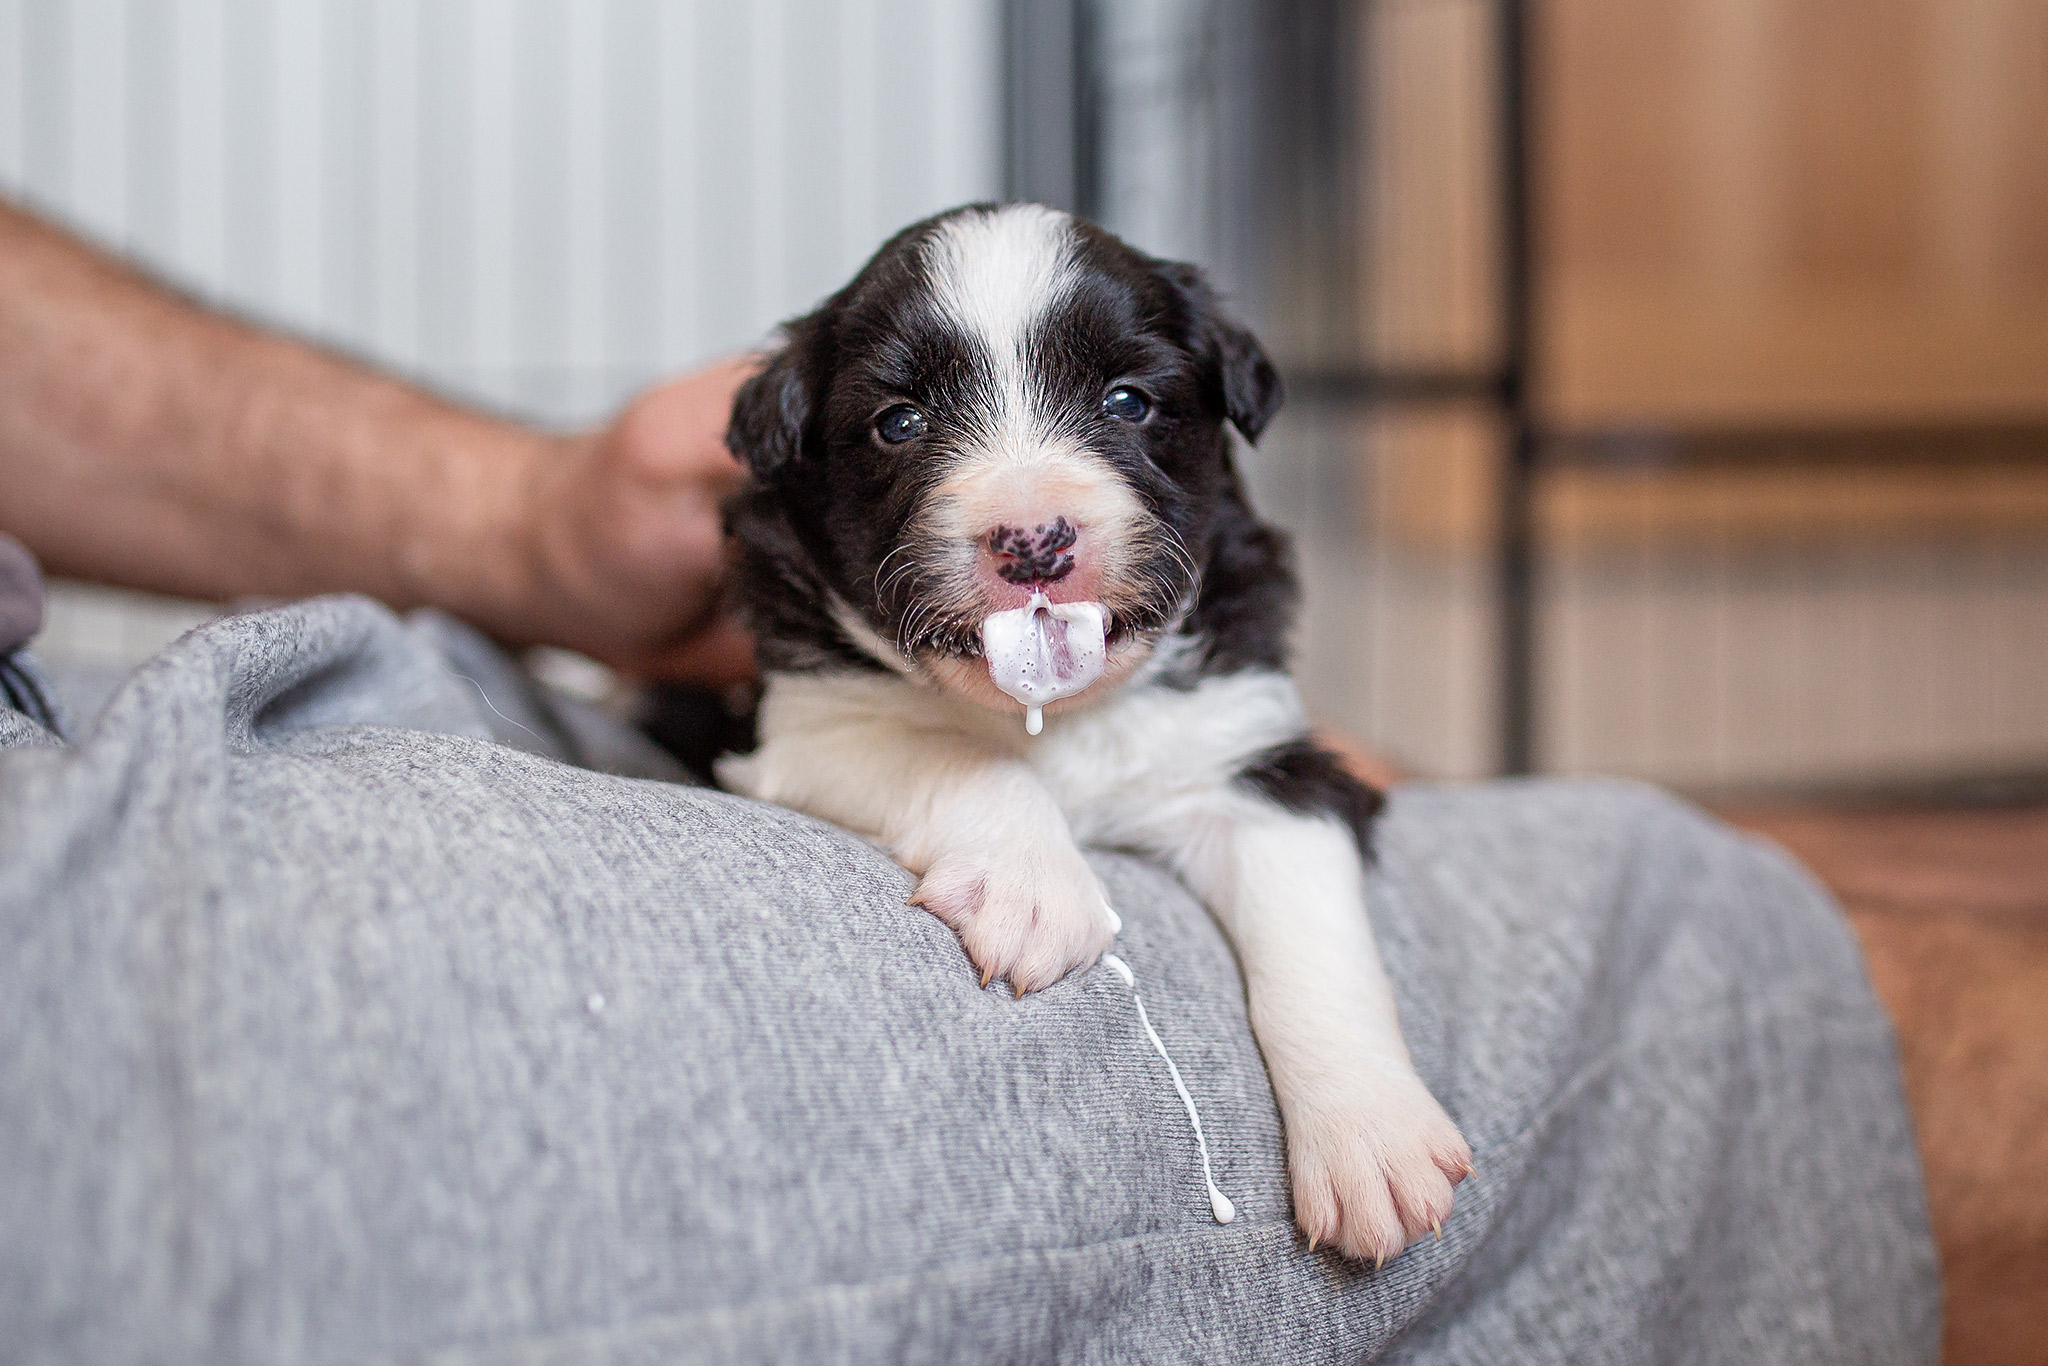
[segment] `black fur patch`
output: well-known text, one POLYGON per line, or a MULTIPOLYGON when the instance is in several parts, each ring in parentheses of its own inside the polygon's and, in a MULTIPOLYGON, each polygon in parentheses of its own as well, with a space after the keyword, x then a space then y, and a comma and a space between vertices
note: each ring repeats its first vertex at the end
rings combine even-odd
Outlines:
POLYGON ((1351 829, 1363 855, 1371 858, 1371 823, 1384 804, 1383 794, 1350 773, 1336 756, 1305 738, 1266 750, 1255 757, 1238 775, 1238 782, 1297 815, 1335 815, 1351 829))
POLYGON ((1289 662, 1289 642, 1298 596, 1289 541, 1283 532, 1259 520, 1251 510, 1232 471, 1227 494, 1220 501, 1203 558, 1202 591, 1183 629, 1199 642, 1199 676, 1228 674, 1254 668, 1285 671, 1289 662))
POLYGON ((753 484, 730 496, 723 509, 727 534, 738 549, 732 589, 741 618, 755 638, 755 654, 763 672, 812 672, 828 669, 882 672, 886 667, 856 647, 834 620, 830 608, 831 588, 817 569, 813 550, 802 543, 796 523, 787 515, 782 501, 772 489, 753 484))
POLYGON ((681 763, 694 779, 707 785, 715 785, 714 762, 721 754, 750 752, 757 744, 755 713, 749 699, 737 699, 723 691, 696 683, 655 683, 646 690, 641 707, 640 729, 681 763))

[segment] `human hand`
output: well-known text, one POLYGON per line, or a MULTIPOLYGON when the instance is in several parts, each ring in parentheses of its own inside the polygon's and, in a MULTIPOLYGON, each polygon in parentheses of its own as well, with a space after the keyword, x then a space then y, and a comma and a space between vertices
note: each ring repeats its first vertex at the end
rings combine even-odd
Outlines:
POLYGON ((744 473, 722 444, 734 391, 757 367, 758 359, 743 356, 649 388, 602 429, 564 439, 533 480, 528 519, 542 587, 534 635, 636 676, 695 680, 715 684, 743 681, 754 675, 751 641, 720 602, 724 565, 719 504, 744 473))

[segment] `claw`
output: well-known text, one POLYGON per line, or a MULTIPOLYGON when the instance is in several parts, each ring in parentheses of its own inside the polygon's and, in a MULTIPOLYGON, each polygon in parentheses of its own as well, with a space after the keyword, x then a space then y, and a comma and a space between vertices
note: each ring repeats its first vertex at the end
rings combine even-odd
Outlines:
POLYGON ((1025 993, 1025 988, 1021 985, 1012 982, 1014 998, 1020 1000, 1025 993))
POLYGON ((1374 1269, 1375 1273, 1379 1272, 1383 1267, 1387 1259, 1385 1253, 1382 1252, 1376 1255, 1374 1263, 1374 1269))
POLYGON ((920 888, 904 899, 907 906, 923 908, 925 904, 922 889, 920 888))
POLYGON ((1440 1243, 1443 1237, 1441 1221, 1433 1219, 1432 1226, 1436 1241, 1440 1243))
POLYGON ((1316 1250, 1319 1239, 1319 1235, 1311 1235, 1308 1240, 1307 1248, 1308 1252, 1312 1253, 1316 1250))
POLYGON ((994 974, 992 969, 984 969, 980 978, 980 988, 984 990, 987 988, 992 979, 994 974))

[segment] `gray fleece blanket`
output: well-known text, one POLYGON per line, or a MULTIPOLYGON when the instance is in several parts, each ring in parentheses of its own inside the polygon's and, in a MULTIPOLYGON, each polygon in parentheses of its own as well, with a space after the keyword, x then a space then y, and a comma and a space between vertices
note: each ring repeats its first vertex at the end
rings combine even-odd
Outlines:
POLYGON ((1279 1126, 1229 948, 1201 909, 1154 868, 1100 856, 1146 1005, 1198 1105, 1237 1222, 1212 1221, 1187 1116, 1118 979, 1101 966, 1021 1001, 979 989, 952 935, 904 900, 908 876, 863 842, 812 820, 682 784, 625 729, 560 706, 486 645, 452 625, 337 597, 219 621, 191 634, 129 679, 67 742, 19 711, 0 711, 0 1352, 17 1363, 1122 1362, 1932 1362, 1940 1325, 1937 1274, 1892 1039, 1837 910, 1790 860, 1640 786, 1546 782, 1400 790, 1390 804, 1370 899, 1419 1069, 1473 1142, 1477 1168, 1443 1233, 1375 1273, 1304 1248, 1290 1224, 1279 1126))

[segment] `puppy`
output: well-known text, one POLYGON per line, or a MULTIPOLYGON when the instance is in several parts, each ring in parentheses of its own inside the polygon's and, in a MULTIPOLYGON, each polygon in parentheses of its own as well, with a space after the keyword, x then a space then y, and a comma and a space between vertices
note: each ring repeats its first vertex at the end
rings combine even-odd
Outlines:
POLYGON ((1196 268, 1148 258, 1100 229, 1045 207, 974 205, 905 228, 817 311, 787 324, 783 346, 737 395, 728 440, 753 477, 728 508, 740 596, 764 669, 758 749, 719 768, 729 789, 814 814, 875 839, 921 880, 911 900, 954 928, 984 983, 1001 976, 1022 996, 1099 959, 1117 923, 1082 846, 1131 849, 1164 863, 1204 902, 1234 942, 1285 1126, 1296 1221, 1309 1240, 1379 1264, 1442 1223, 1471 1161, 1465 1140, 1414 1071, 1366 916, 1362 858, 1379 798, 1311 740, 1284 648, 1295 594, 1283 538, 1253 515, 1236 471, 1227 426, 1255 442, 1282 400, 1281 380, 1255 339, 1226 315, 1196 268))

